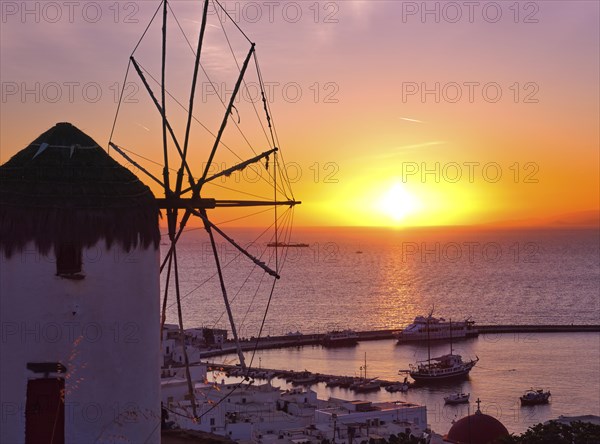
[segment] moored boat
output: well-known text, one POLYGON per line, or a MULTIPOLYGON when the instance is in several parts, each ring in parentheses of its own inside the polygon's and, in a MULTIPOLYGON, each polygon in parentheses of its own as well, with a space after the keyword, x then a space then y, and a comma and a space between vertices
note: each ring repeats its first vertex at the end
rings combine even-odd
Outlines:
POLYGON ((545 391, 542 389, 535 389, 531 388, 533 389, 527 390, 520 398, 521 406, 542 404, 547 404, 551 395, 550 391, 545 391))
POLYGON ((460 355, 450 353, 439 357, 432 358, 409 365, 409 374, 416 382, 427 382, 454 379, 459 379, 467 377, 472 368, 475 366, 479 359, 477 356, 475 360, 464 361, 460 355))
POLYGON ((464 394, 466 393, 454 393, 444 397, 444 400, 446 404, 450 404, 452 405, 454 404, 469 403, 470 393, 464 394))
POLYGON ((463 321, 447 321, 443 318, 436 318, 432 316, 432 312, 427 316, 417 316, 412 323, 396 335, 398 343, 403 343, 413 341, 440 340, 473 337, 478 336, 478 330, 475 326, 475 322, 467 318, 463 321))
POLYGON ((358 334, 351 330, 345 330, 341 331, 332 331, 327 333, 324 337, 322 341, 322 345, 326 347, 332 347, 353 346, 358 343, 358 334))
POLYGON ((311 385, 317 383, 319 379, 317 375, 307 371, 301 372, 293 376, 290 380, 292 385, 311 385))
POLYGON ((364 365, 360 367, 361 374, 360 378, 356 379, 355 382, 350 385, 350 389, 360 393, 364 393, 368 392, 379 391, 381 387, 381 381, 378 380, 378 377, 369 379, 367 376, 367 356, 365 351, 364 365))
POLYGON ((333 388, 337 387, 342 388, 349 388, 352 384, 354 380, 354 378, 350 377, 341 377, 337 378, 333 378, 326 382, 326 387, 333 388))
POLYGON ((403 382, 399 382, 389 385, 385 388, 385 390, 391 393, 398 392, 407 392, 410 386, 407 377, 405 377, 403 382))
POLYGON ((304 248, 308 248, 310 245, 306 243, 294 243, 276 242, 272 242, 267 244, 268 247, 283 247, 304 248))
POLYGON ((368 392, 379 391, 381 387, 381 382, 376 379, 370 380, 362 380, 350 386, 350 389, 355 391, 359 393, 364 393, 368 392))

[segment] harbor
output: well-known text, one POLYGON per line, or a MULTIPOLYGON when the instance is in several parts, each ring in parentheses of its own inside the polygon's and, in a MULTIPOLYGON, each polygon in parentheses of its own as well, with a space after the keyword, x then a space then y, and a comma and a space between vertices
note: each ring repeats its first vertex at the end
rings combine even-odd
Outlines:
MULTIPOLYGON (((456 342, 456 352, 466 357, 477 355, 481 359, 466 379, 432 384, 416 384, 409 376, 410 386, 407 392, 390 393, 384 389, 387 384, 403 381, 406 373, 398 373, 417 359, 425 359, 427 351, 423 344, 397 345, 393 339, 362 341, 355 347, 329 349, 317 345, 311 346, 259 350, 255 355, 250 375, 256 376, 256 384, 265 383, 268 377, 272 377, 271 383, 285 390, 302 387, 315 391, 320 399, 336 398, 361 399, 377 402, 400 400, 427 406, 428 422, 435 431, 443 433, 449 430, 455 418, 465 416, 474 406, 474 402, 478 397, 483 401, 482 408, 502 421, 512 433, 522 433, 531 425, 562 415, 579 415, 597 411, 600 407, 596 398, 597 384, 599 334, 595 333, 539 333, 528 335, 500 334, 488 338, 480 337, 456 342), (346 377, 359 381, 366 352, 369 377, 381 381, 381 390, 360 394, 349 388, 327 386, 327 381, 346 377), (548 388, 553 394, 550 403, 542 406, 522 407, 519 398, 530 387, 548 388), (472 394, 470 403, 453 406, 445 403, 444 397, 459 392, 472 394), (292 384, 291 379, 304 374, 306 370, 317 377, 317 381, 298 386, 292 384), (560 366, 564 361, 578 365, 560 366), (577 348, 572 348, 572 343, 580 344, 577 348), (586 350, 583 356, 578 350, 586 350)), ((235 353, 218 358, 211 358, 215 372, 213 381, 218 384, 223 377, 227 381, 239 381, 241 377, 227 377, 227 370, 240 368, 235 366, 235 353)), ((447 352, 447 343, 439 342, 432 347, 433 357, 447 352)), ((249 364, 253 352, 247 352, 246 357, 249 364)))

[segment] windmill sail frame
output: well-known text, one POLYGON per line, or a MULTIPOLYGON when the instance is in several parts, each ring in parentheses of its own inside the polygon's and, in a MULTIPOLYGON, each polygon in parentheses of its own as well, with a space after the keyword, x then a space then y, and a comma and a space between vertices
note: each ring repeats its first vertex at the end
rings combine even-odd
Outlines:
MULTIPOLYGON (((232 245, 246 258, 274 278, 267 310, 272 296, 275 282, 280 277, 278 267, 278 247, 275 252, 275 270, 254 256, 210 220, 209 211, 221 208, 274 207, 275 240, 278 244, 278 206, 287 206, 291 208, 301 203, 293 198, 278 200, 277 185, 277 168, 279 148, 276 144, 272 120, 256 55, 255 43, 251 42, 235 22, 236 27, 250 43, 250 49, 245 58, 204 168, 199 178, 195 179, 188 161, 190 137, 194 108, 194 101, 207 22, 209 1, 223 9, 218 0, 204 0, 203 12, 194 64, 183 144, 179 140, 167 116, 166 90, 167 28, 170 6, 168 0, 162 0, 149 25, 129 58, 129 67, 133 66, 162 120, 162 139, 163 161, 162 180, 130 157, 123 148, 113 141, 114 124, 108 146, 141 171, 164 190, 164 197, 156 197, 156 206, 166 212, 167 230, 170 246, 161 265, 161 273, 166 272, 166 283, 162 306, 161 331, 164 327, 170 283, 174 282, 178 321, 189 393, 194 418, 198 418, 194 390, 189 368, 190 364, 186 347, 181 300, 180 277, 177 253, 177 245, 192 216, 199 218, 209 237, 222 295, 241 367, 247 369, 232 311, 222 267, 215 239, 215 232, 232 245), (264 110, 271 136, 271 148, 214 175, 209 173, 235 105, 235 101, 244 82, 244 78, 252 58, 256 64, 264 110), (266 160, 267 170, 270 156, 274 157, 272 164, 273 200, 221 200, 204 196, 202 186, 220 177, 227 176, 248 166, 266 160), (162 7, 162 36, 160 100, 152 89, 139 62, 133 55, 162 7), (170 146, 174 146, 180 160, 174 187, 171 182, 169 163, 170 146), (182 186, 185 173, 190 184, 186 187, 182 186)), ((123 94, 121 95, 115 119, 116 124, 123 94)), ((258 336, 263 330, 266 310, 258 336)))

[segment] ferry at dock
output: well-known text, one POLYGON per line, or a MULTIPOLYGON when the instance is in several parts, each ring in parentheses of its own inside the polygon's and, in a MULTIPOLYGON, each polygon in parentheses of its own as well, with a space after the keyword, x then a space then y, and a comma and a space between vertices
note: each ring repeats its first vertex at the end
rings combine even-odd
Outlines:
POLYGON ((321 344, 325 347, 340 347, 355 346, 358 342, 359 337, 357 333, 352 330, 345 330, 341 331, 332 331, 327 333, 324 337, 321 344))
POLYGON ((463 321, 447 321, 443 318, 435 318, 430 314, 427 316, 417 316, 414 321, 396 335, 398 343, 403 343, 413 341, 419 341, 440 340, 465 338, 478 336, 479 332, 475 326, 475 322, 468 318, 463 321))

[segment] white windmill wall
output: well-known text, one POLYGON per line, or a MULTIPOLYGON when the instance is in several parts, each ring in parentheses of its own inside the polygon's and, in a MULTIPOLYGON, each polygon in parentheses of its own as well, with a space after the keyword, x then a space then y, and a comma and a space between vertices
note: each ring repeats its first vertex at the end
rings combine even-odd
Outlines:
POLYGON ((116 243, 108 250, 102 240, 96 246, 83 250, 83 271, 85 278, 78 281, 57 277, 53 251, 46 256, 40 254, 32 243, 8 259, 1 252, 0 283, 0 311, 2 330, 1 389, 2 405, 1 442, 20 443, 25 442, 25 411, 27 379, 43 377, 26 371, 27 362, 60 362, 68 368, 65 384, 65 438, 67 443, 110 442, 160 442, 160 420, 159 251, 152 245, 126 252, 116 243))

